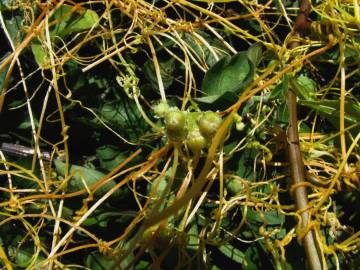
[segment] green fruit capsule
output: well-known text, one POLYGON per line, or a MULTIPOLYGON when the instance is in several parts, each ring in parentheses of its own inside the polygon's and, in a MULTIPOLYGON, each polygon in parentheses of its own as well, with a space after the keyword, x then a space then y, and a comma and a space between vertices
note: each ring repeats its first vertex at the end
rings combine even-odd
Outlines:
POLYGON ((198 152, 205 148, 207 141, 205 137, 203 136, 202 135, 198 129, 196 129, 189 132, 187 137, 186 144, 189 149, 194 152, 198 152))
POLYGON ((198 125, 201 133, 204 137, 208 138, 212 138, 221 125, 222 121, 221 117, 216 113, 215 112, 207 111, 209 112, 205 112, 199 120, 198 125))
POLYGON ((170 140, 176 141, 180 141, 184 139, 186 135, 186 127, 185 129, 186 118, 183 112, 179 111, 169 111, 165 116, 165 125, 167 134, 170 140))

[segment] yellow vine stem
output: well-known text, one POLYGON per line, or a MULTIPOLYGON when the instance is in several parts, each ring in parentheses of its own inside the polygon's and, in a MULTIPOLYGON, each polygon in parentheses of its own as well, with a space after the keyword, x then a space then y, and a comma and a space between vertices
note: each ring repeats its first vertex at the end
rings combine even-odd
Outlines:
MULTIPOLYGON (((64 178, 66 179, 69 174, 69 156, 68 141, 67 143, 68 138, 67 131, 69 127, 66 125, 65 120, 62 104, 59 93, 58 81, 58 77, 51 40, 50 35, 48 22, 49 18, 48 13, 45 17, 45 27, 46 45, 48 49, 50 62, 51 64, 51 69, 53 78, 52 82, 52 86, 54 90, 59 114, 62 132, 61 133, 63 138, 62 143, 64 148, 65 160, 65 173, 64 178)), ((59 229, 60 223, 57 219, 55 222, 53 233, 52 249, 54 248, 57 242, 59 235, 59 229)), ((62 215, 64 201, 65 200, 61 199, 56 213, 52 213, 59 219, 62 215)), ((49 266, 49 269, 52 269, 52 262, 49 266)), ((46 185, 46 174, 44 180, 46 185)))
MULTIPOLYGON (((19 69, 21 78, 21 81, 26 99, 26 104, 28 109, 31 126, 31 130, 35 146, 35 152, 38 156, 39 158, 39 162, 43 179, 45 186, 46 191, 48 191, 48 185, 46 179, 46 175, 42 158, 42 155, 39 146, 39 141, 37 135, 34 118, 34 116, 28 92, 28 89, 20 60, 16 57, 15 61, 19 69)), ((16 50, 15 46, 7 29, 1 13, 0 14, 0 22, 3 29, 13 52, 17 51, 16 50)), ((32 164, 32 168, 36 167, 35 166, 35 156, 36 158, 35 154, 33 160, 32 164)), ((52 208, 51 201, 50 203, 50 207, 52 208)))
MULTIPOLYGON (((162 155, 167 148, 163 148, 158 151, 157 155, 154 155, 154 158, 153 158, 147 162, 146 166, 142 169, 133 173, 126 177, 118 183, 113 187, 96 202, 75 224, 61 239, 54 248, 50 252, 47 259, 42 263, 46 264, 52 260, 54 255, 71 236, 87 218, 107 199, 117 190, 121 187, 127 183, 132 179, 136 179, 137 178, 144 173, 148 171, 156 164, 158 155, 162 155)), ((125 161, 128 162, 138 155, 142 151, 140 149, 134 153, 125 161)))
MULTIPOLYGON (((57 220, 72 227, 75 226, 74 223, 62 218, 60 218, 50 215, 43 213, 39 213, 41 214, 24 214, 12 215, 5 219, 0 222, 0 226, 2 226, 7 223, 13 221, 13 220, 31 218, 42 218, 54 220, 57 220)), ((93 234, 89 231, 79 226, 77 229, 83 233, 87 235, 92 239, 97 242, 100 242, 100 240, 93 234)))
POLYGON ((6 253, 5 253, 3 248, 1 244, 0 245, 0 258, 3 262, 4 263, 7 270, 13 270, 12 265, 8 258, 7 259, 6 253))
MULTIPOLYGON (((23 50, 28 47, 29 44, 32 40, 37 34, 40 29, 42 28, 45 21, 43 19, 48 12, 50 17, 66 0, 61 0, 50 12, 49 11, 53 5, 50 4, 46 5, 42 12, 31 27, 29 32, 20 45, 17 46, 15 50, 0 63, 0 72, 4 70, 8 64, 9 68, 5 77, 5 85, 3 86, 2 93, 0 93, 0 112, 1 114, 4 103, 5 98, 6 86, 9 81, 15 64, 18 60, 18 58, 23 50)), ((3 27, 4 31, 7 28, 3 27)), ((2 13, 1 16, 2 18, 2 13)))
POLYGON ((84 72, 88 71, 101 63, 107 60, 113 56, 126 50, 127 49, 131 48, 130 46, 139 44, 140 42, 140 40, 139 39, 135 37, 134 39, 127 43, 123 46, 118 49, 116 49, 111 52, 107 54, 103 57, 90 64, 81 70, 84 72))
MULTIPOLYGON (((158 185, 165 175, 169 164, 170 164, 171 159, 168 159, 163 169, 161 174, 157 177, 155 185, 152 189, 150 193, 150 197, 142 208, 141 214, 146 218, 150 217, 155 214, 159 213, 159 208, 163 205, 170 190, 176 175, 179 159, 179 153, 178 146, 174 144, 174 156, 171 169, 171 173, 169 177, 165 189, 158 199, 156 194, 158 185), (150 213, 147 213, 148 206, 152 203, 155 197, 156 201, 152 208, 150 213)), ((156 239, 156 234, 163 228, 167 226, 167 220, 163 219, 159 224, 154 224, 155 226, 149 226, 149 227, 145 225, 140 228, 136 235, 131 241, 127 248, 115 262, 114 266, 116 266, 134 250, 138 244, 143 242, 143 236, 147 229, 152 229, 151 227, 155 228, 155 234, 149 240, 142 244, 142 248, 135 257, 129 264, 127 267, 129 267, 135 263, 138 259, 145 251, 151 239, 156 239)), ((139 221, 136 217, 131 224, 136 224, 134 221, 139 221)), ((127 233, 131 231, 127 229, 127 233)), ((121 237, 125 237, 124 233, 121 237)))
POLYGON ((333 189, 339 178, 344 168, 347 163, 347 161, 351 154, 354 148, 358 145, 358 141, 360 140, 360 133, 359 133, 354 140, 350 146, 345 157, 340 164, 335 176, 333 178, 329 186, 323 193, 321 199, 311 210, 312 213, 315 214, 319 211, 320 207, 328 200, 329 196, 333 193, 333 189))
POLYGON ((147 38, 147 42, 151 52, 154 66, 159 88, 161 99, 164 102, 166 102, 166 96, 163 82, 161 74, 160 66, 158 60, 155 49, 152 42, 150 37, 148 35, 147 38))
POLYGON ((357 231, 357 232, 349 237, 345 240, 339 244, 335 244, 335 248, 337 248, 344 251, 354 250, 360 243, 360 231, 357 231))
MULTIPOLYGON (((184 5, 184 6, 188 6, 210 17, 216 18, 217 22, 223 24, 225 28, 233 32, 234 32, 234 34, 238 32, 242 34, 244 39, 256 41, 255 42, 265 43, 263 41, 256 37, 250 34, 246 31, 220 16, 208 10, 197 5, 186 0, 177 0, 178 3, 184 5)), ((264 43, 267 45, 265 46, 272 45, 264 43)))
MULTIPOLYGON (((345 46, 343 43, 342 33, 339 33, 339 37, 340 63, 340 109, 339 113, 340 121, 340 135, 341 149, 342 159, 345 159, 346 153, 346 143, 345 122, 345 101, 346 83, 345 62, 345 46)), ((344 170, 345 174, 347 174, 349 169, 347 164, 345 164, 344 170)))

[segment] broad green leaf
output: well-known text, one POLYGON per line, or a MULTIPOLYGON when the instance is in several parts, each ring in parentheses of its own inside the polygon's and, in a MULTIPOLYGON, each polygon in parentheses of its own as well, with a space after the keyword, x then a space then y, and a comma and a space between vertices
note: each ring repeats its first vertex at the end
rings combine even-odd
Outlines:
POLYGON ((228 190, 231 195, 235 195, 242 191, 244 189, 244 185, 240 180, 235 178, 236 179, 233 179, 225 181, 225 185, 227 190, 228 190))
POLYGON ((266 210, 260 212, 255 210, 252 208, 248 208, 247 211, 247 222, 251 224, 257 226, 257 225, 261 225, 265 223, 270 226, 280 226, 284 223, 285 219, 284 215, 275 210, 266 211, 266 210))
POLYGON ((20 248, 12 246, 10 247, 9 248, 9 253, 11 253, 15 259, 15 263, 19 266, 17 267, 25 268, 30 267, 27 269, 39 269, 41 268, 33 265, 35 265, 40 263, 46 259, 43 255, 34 253, 34 248, 26 247, 20 248))
POLYGON ((252 62, 255 67, 260 63, 262 56, 262 45, 259 43, 257 43, 253 45, 248 49, 248 57, 251 62, 252 62))
MULTIPOLYGON (((217 61, 213 53, 209 50, 208 46, 205 46, 201 40, 196 36, 188 32, 184 32, 184 36, 183 40, 190 46, 193 51, 193 55, 201 62, 206 62, 207 65, 210 66, 214 65, 217 61)), ((203 37, 213 49, 216 53, 219 58, 221 58, 227 55, 227 50, 219 39, 213 38, 208 34, 202 31, 198 30, 197 29, 196 33, 203 37)))
MULTIPOLYGON (((5 79, 9 68, 9 64, 1 71, 0 72, 0 94, 2 94, 3 88, 5 85, 5 79)), ((2 60, 6 57, 10 55, 10 53, 8 53, 0 60, 0 64, 2 60)))
POLYGON ((284 124, 287 125, 289 120, 289 115, 290 117, 288 106, 286 102, 284 102, 280 104, 281 105, 277 107, 276 112, 276 119, 280 124, 284 124))
POLYGON ((44 63, 45 64, 49 61, 48 57, 48 53, 47 53, 39 42, 35 41, 34 40, 31 44, 31 48, 36 61, 39 66, 44 67, 44 63))
POLYGON ((202 91, 208 95, 206 96, 220 96, 227 92, 232 92, 238 94, 242 90, 249 85, 253 78, 254 74, 254 65, 249 59, 246 52, 241 52, 233 56, 227 56, 223 58, 210 68, 205 75, 202 86, 202 91))
POLYGON ((187 249, 194 250, 198 250, 199 248, 199 244, 200 240, 198 235, 199 235, 198 225, 195 222, 190 228, 188 232, 188 236, 187 249))
MULTIPOLYGON (((73 176, 67 184, 67 190, 70 192, 75 192, 81 190, 85 188, 84 181, 88 187, 92 186, 100 180, 104 178, 105 174, 96 170, 76 165, 71 165, 69 171, 73 176)), ((98 197, 102 196, 112 188, 116 184, 114 180, 111 180, 97 189, 94 195, 98 197)), ((65 164, 59 160, 54 160, 56 171, 60 176, 65 177, 65 164)), ((120 191, 118 190, 112 195, 115 196, 119 195, 120 191)))
POLYGON ((109 145, 105 145, 96 149, 96 155, 100 162, 100 166, 105 169, 109 171, 110 171, 117 166, 127 158, 129 156, 124 152, 120 152, 116 147, 109 145))
POLYGON ((225 92, 221 95, 215 95, 207 96, 196 98, 193 99, 201 103, 214 105, 217 107, 211 107, 214 111, 214 109, 218 109, 218 106, 223 105, 223 107, 227 107, 227 105, 230 105, 237 101, 238 97, 235 93, 231 92, 225 92))
MULTIPOLYGON (((31 178, 29 178, 29 175, 25 173, 19 173, 13 176, 13 184, 18 188, 35 188, 40 189, 42 188, 41 184, 40 184, 31 178)), ((16 164, 24 169, 29 171, 33 174, 39 179, 41 178, 40 168, 39 167, 38 163, 35 164, 35 167, 33 171, 32 168, 32 157, 22 157, 16 161, 16 164)))
POLYGON ((24 24, 24 18, 23 14, 15 13, 11 13, 11 16, 3 16, 5 17, 4 19, 7 30, 14 45, 16 47, 20 44, 23 39, 25 33, 24 24))
POLYGON ((246 252, 245 253, 246 260, 244 264, 243 265, 245 270, 257 270, 264 269, 261 267, 262 265, 261 259, 259 254, 259 250, 252 245, 251 247, 247 248, 246 252))
POLYGON ((50 33, 51 37, 58 36, 62 38, 72 33, 79 32, 89 29, 98 23, 99 18, 96 12, 92 10, 83 8, 75 8, 74 6, 66 5, 61 5, 55 12, 52 19, 60 21, 52 28, 51 27, 50 33))
POLYGON ((92 252, 87 256, 85 260, 85 264, 89 269, 96 270, 105 270, 113 268, 114 264, 114 259, 110 258, 106 258, 105 256, 100 253, 96 251, 97 252, 92 252))
MULTIPOLYGON (((103 104, 99 110, 99 114, 103 120, 107 123, 111 125, 115 130, 123 134, 128 139, 132 141, 136 140, 142 135, 146 133, 148 127, 137 108, 136 103, 128 99, 124 99, 115 103, 107 103, 103 104)), ((95 119, 92 121, 97 124, 99 127, 103 128, 102 124, 97 121, 99 120, 95 119)))
POLYGON ((290 80, 290 82, 292 89, 300 99, 307 100, 316 100, 316 94, 317 88, 316 84, 313 80, 306 76, 301 75, 295 79, 290 80))
POLYGON ((16 263, 21 267, 28 267, 31 262, 33 253, 31 251, 17 250, 16 255, 16 263))
POLYGON ((237 263, 241 264, 244 262, 245 258, 245 254, 240 250, 236 248, 233 245, 229 244, 224 244, 217 248, 220 250, 221 254, 222 253, 227 257, 233 261, 237 262, 237 263))
MULTIPOLYGON (((171 86, 174 80, 174 74, 173 74, 176 68, 176 63, 174 58, 167 59, 169 60, 159 62, 162 81, 165 89, 166 89, 170 86, 171 86)), ((151 85, 153 89, 159 89, 158 82, 153 61, 148 60, 144 65, 143 67, 143 71, 146 77, 150 82, 151 85)))
MULTIPOLYGON (((32 127, 31 120, 29 115, 26 115, 23 119, 23 120, 17 127, 20 129, 30 129, 32 127)), ((38 120, 35 118, 33 118, 34 123, 35 127, 38 127, 38 120)))
POLYGON ((277 85, 275 87, 271 92, 269 98, 269 100, 280 99, 280 100, 284 100, 286 97, 286 93, 289 87, 289 77, 286 73, 285 75, 280 83, 277 85))
POLYGON ((85 220, 82 224, 84 226, 91 226, 95 224, 100 227, 106 228, 108 224, 111 220, 121 219, 121 223, 125 223, 127 221, 132 218, 135 214, 130 213, 130 211, 115 211, 107 210, 104 212, 103 208, 98 210, 96 210, 94 214, 85 220))
MULTIPOLYGON (((323 100, 319 101, 303 100, 299 100, 299 104, 303 106, 309 107, 317 112, 331 123, 338 128, 339 126, 340 117, 339 113, 340 107, 340 100, 323 100)), ((347 126, 351 125, 356 124, 355 133, 359 129, 360 111, 360 102, 349 101, 345 101, 345 113, 344 118, 347 126)))
MULTIPOLYGON (((321 60, 325 60, 327 61, 332 60, 336 63, 338 63, 340 59, 340 52, 338 44, 337 46, 335 46, 329 50, 317 56, 316 59, 321 60)), ((344 55, 347 61, 355 60, 359 55, 360 53, 358 49, 353 47, 347 46, 345 46, 345 50, 344 55)))
POLYGON ((144 260, 140 260, 134 267, 134 270, 145 270, 150 269, 151 264, 150 263, 150 262, 144 260))
MULTIPOLYGON (((256 177, 256 175, 254 175, 253 164, 255 158, 258 153, 258 150, 253 148, 247 148, 243 150, 243 152, 238 156, 234 157, 234 161, 235 163, 234 165, 236 169, 236 175, 242 178, 246 179, 250 181, 254 181, 256 177)), ((236 194, 239 188, 236 184, 236 188, 230 192, 236 194)), ((231 189, 231 184, 230 186, 226 186, 231 189)))
MULTIPOLYGON (((54 37, 58 37, 62 39, 71 34, 83 31, 89 29, 98 23, 99 18, 96 12, 92 10, 83 8, 76 7, 68 5, 61 5, 55 12, 51 19, 56 22, 54 26, 50 28, 50 38, 55 42, 59 41, 54 37)), ((41 44, 40 40, 34 40, 31 44, 31 48, 34 55, 36 61, 39 66, 45 68, 47 67, 43 65, 48 62, 48 53, 41 44)))

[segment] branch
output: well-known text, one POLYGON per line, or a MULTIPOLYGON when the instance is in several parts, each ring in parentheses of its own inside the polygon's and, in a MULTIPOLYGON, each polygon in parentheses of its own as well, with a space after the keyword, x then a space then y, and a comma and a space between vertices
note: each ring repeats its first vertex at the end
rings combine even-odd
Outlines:
MULTIPOLYGON (((296 209, 301 212, 301 228, 305 230, 309 229, 310 219, 306 186, 302 185, 304 181, 304 168, 299 143, 297 111, 296 95, 290 88, 287 94, 287 100, 290 114, 288 132, 288 148, 291 177, 294 189, 294 193, 293 193, 295 201, 296 209)), ((313 232, 313 230, 308 230, 302 240, 307 258, 308 265, 311 270, 315 270, 322 269, 321 261, 321 257, 317 249, 313 232)), ((309 0, 302 0, 300 9, 294 27, 295 35, 299 36, 307 34, 310 30, 310 22, 308 18, 311 8, 309 0)), ((297 41, 290 42, 290 48, 295 48, 301 44, 297 41)))

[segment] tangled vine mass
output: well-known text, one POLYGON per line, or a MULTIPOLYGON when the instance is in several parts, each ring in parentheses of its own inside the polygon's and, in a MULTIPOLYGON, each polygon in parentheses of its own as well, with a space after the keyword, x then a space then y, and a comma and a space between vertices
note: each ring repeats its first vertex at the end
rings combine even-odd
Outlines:
POLYGON ((69 1, 65 0, 3 0, 0 4, 1 45, 0 64, 0 269, 244 269, 360 269, 360 211, 357 207, 360 203, 360 123, 360 1, 304 0, 300 1, 164 0, 69 1))

